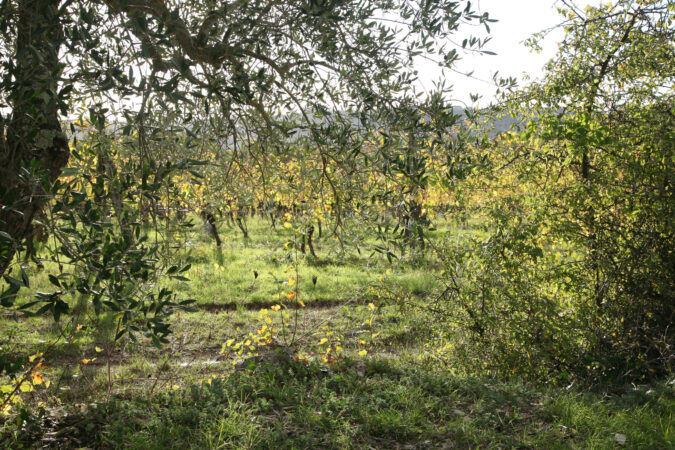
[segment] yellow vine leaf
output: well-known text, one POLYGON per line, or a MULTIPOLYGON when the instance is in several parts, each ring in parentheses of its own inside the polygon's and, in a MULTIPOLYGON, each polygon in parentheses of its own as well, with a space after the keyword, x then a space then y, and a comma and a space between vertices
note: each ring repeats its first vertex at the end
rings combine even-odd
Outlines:
POLYGON ((32 381, 32 383, 35 385, 39 385, 45 382, 45 380, 43 376, 38 372, 33 372, 30 374, 32 381))

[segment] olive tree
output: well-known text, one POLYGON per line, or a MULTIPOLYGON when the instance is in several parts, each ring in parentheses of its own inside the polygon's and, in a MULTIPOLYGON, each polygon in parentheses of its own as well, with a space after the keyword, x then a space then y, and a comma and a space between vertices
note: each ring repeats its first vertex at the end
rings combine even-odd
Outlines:
MULTIPOLYGON (((323 131, 336 127, 316 126, 330 122, 349 128, 357 125, 364 128, 381 127, 385 119, 410 116, 406 113, 422 103, 414 89, 416 77, 415 61, 420 57, 435 59, 440 66, 450 66, 459 56, 447 39, 465 22, 474 21, 487 26, 488 14, 474 14, 469 1, 337 0, 191 1, 163 0, 5 0, 0 7, 1 58, 0 107, 0 274, 6 274, 15 254, 31 236, 33 221, 53 195, 53 188, 72 154, 69 143, 77 133, 71 122, 84 111, 92 128, 102 130, 108 123, 117 123, 129 136, 137 132, 141 172, 155 165, 150 152, 143 152, 147 138, 145 127, 155 110, 167 110, 183 124, 185 133, 192 134, 199 129, 195 116, 218 131, 226 145, 241 139, 259 140, 264 134, 291 135, 303 121, 310 137, 320 140, 323 131)), ((485 41, 469 35, 462 46, 479 51, 485 41)), ((444 95, 435 95, 433 110, 443 111, 444 95)), ((101 168, 107 164, 104 150, 98 155, 101 168)), ((330 158, 318 145, 318 159, 330 158)))

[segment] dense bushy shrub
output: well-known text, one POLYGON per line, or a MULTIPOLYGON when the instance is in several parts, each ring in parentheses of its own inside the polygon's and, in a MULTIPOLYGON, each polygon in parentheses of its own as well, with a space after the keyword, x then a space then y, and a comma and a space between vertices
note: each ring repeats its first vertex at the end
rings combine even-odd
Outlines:
POLYGON ((672 9, 666 2, 654 1, 643 4, 620 1, 581 12, 575 9, 565 11, 567 36, 556 59, 548 64, 548 76, 510 100, 511 113, 527 118, 525 132, 501 138, 491 150, 492 177, 481 185, 494 196, 484 208, 487 238, 474 239, 463 248, 448 248, 444 253, 448 263, 447 309, 460 305, 452 314, 458 355, 496 371, 567 379, 570 374, 588 379, 637 380, 673 372, 673 324, 675 313, 675 239, 674 162, 675 125, 672 87, 674 83, 672 9))

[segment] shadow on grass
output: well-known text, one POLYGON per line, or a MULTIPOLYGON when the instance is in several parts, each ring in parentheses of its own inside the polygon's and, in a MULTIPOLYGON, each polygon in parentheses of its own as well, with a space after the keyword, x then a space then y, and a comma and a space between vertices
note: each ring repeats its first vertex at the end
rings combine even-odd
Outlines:
POLYGON ((289 361, 276 364, 262 363, 249 370, 238 371, 226 377, 212 376, 200 384, 158 395, 151 402, 118 399, 107 403, 28 413, 5 423, 0 436, 14 449, 49 445, 58 447, 125 448, 375 448, 509 447, 537 448, 566 447, 616 448, 616 433, 621 433, 633 448, 665 448, 672 443, 672 409, 674 402, 673 389, 653 388, 651 394, 639 395, 625 394, 609 398, 602 395, 551 389, 538 390, 528 385, 485 378, 461 378, 419 368, 403 368, 391 362, 375 360, 346 360, 331 367, 289 361), (597 411, 594 417, 586 414, 592 407, 597 411))

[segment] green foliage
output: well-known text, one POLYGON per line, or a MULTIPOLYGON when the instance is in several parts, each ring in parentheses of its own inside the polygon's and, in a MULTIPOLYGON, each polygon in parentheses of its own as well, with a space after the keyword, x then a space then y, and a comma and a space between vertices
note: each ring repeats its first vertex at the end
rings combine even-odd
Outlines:
MULTIPOLYGON (((3 2, 0 103, 11 107, 11 121, 0 117, 0 242, 1 306, 19 306, 15 319, 41 325, 30 336, 57 336, 38 353, 0 349, 2 411, 17 421, 3 423, 2 436, 15 447, 34 445, 47 429, 71 446, 195 447, 502 446, 616 446, 666 446, 672 443, 672 387, 621 396, 615 403, 569 392, 573 384, 657 380, 672 375, 675 290, 673 171, 673 8, 668 1, 617 1, 581 11, 566 1, 566 37, 544 80, 507 99, 507 111, 526 120, 525 130, 487 142, 469 109, 464 122, 448 104, 444 85, 422 100, 415 91, 415 59, 435 54, 446 67, 458 58, 443 42, 467 21, 489 26, 489 16, 473 14, 470 2, 428 1, 343 2, 339 1, 182 2, 172 11, 163 1, 19 2, 3 2), (13 258, 37 241, 37 224, 49 231, 50 237, 36 261, 50 273, 37 273, 13 258), (218 249, 210 252, 191 226, 200 214, 213 237, 219 228, 239 229, 245 238, 217 240, 218 249), (54 417, 52 405, 97 395, 104 384, 106 403, 83 406, 76 416, 54 417), (489 376, 568 386, 566 391, 535 392, 523 384, 497 382, 489 376), (64 395, 42 376, 53 365, 63 370, 63 386, 80 388, 64 395), (173 315, 192 304, 174 292, 180 289, 195 292, 202 315, 173 315), (59 116, 69 118, 72 148, 62 132, 59 116), (361 247, 383 254, 373 261, 361 256, 361 247), (457 214, 451 230, 443 229, 445 213, 457 214), (447 372, 480 375, 481 379, 453 379, 447 372), (121 399, 142 389, 144 402, 121 399), (196 355, 209 355, 200 368, 191 367, 196 355), (75 353, 80 371, 70 380, 75 353), (107 381, 97 369, 105 357, 107 381), (149 352, 168 343, 166 355, 149 352), (171 337, 172 328, 181 326, 185 334, 171 337), (238 309, 232 316, 210 310, 238 309), (7 407, 29 400, 18 412, 7 407), (595 408, 612 417, 592 417, 595 408), (206 366, 220 371, 205 378, 206 366)), ((470 36, 461 46, 480 50, 485 41, 470 36)))
MULTIPOLYGON (((398 143, 404 128, 445 129, 455 120, 446 103, 448 90, 441 86, 429 99, 419 99, 414 87, 416 59, 436 56, 441 67, 453 65, 457 52, 447 49, 444 41, 466 23, 477 23, 489 30, 489 14, 476 15, 469 2, 277 2, 181 2, 171 6, 162 1, 130 2, 113 0, 53 2, 21 0, 3 3, 0 104, 6 105, 11 117, 0 116, 0 226, 0 275, 4 275, 0 303, 11 307, 20 287, 30 287, 26 272, 13 266, 14 256, 33 240, 32 225, 40 214, 47 216, 55 239, 53 259, 78 269, 62 272, 49 278, 57 289, 42 293, 24 308, 40 305, 37 313, 50 312, 56 320, 71 310, 65 295, 90 297, 96 316, 104 307, 120 314, 120 332, 147 331, 158 344, 168 332, 166 315, 177 303, 170 291, 144 289, 157 283, 156 262, 171 252, 149 242, 142 227, 149 204, 153 209, 164 196, 169 211, 176 192, 157 192, 172 183, 166 179, 180 153, 202 156, 213 150, 218 180, 206 190, 206 200, 219 200, 245 232, 242 208, 260 200, 270 202, 272 195, 258 196, 256 190, 267 191, 269 163, 316 159, 314 167, 300 169, 301 181, 288 176, 287 184, 294 193, 301 184, 321 181, 318 188, 292 203, 306 203, 302 243, 326 210, 324 203, 332 202, 337 210, 334 234, 340 230, 344 205, 352 206, 355 161, 367 133, 389 123, 398 143), (100 143, 90 156, 69 148, 68 141, 92 130, 103 137, 108 127, 118 136, 131 137, 124 152, 117 152, 110 143, 100 143), (255 178, 242 167, 241 161, 260 166, 255 178), (421 114, 432 117, 435 125, 419 123, 421 114), (64 133, 59 119, 67 119, 70 137, 64 133), (268 151, 280 158, 266 161, 268 151), (396 37, 405 28, 405 42, 396 37), (236 162, 239 173, 230 170, 236 162)), ((422 158, 406 169, 415 182, 407 203, 406 239, 423 240, 424 219, 414 197, 424 182, 422 158)), ((461 47, 479 52, 486 40, 471 36, 461 47)), ((164 273, 176 279, 187 267, 175 264, 164 273)), ((196 185, 205 173, 188 168, 196 185)))
POLYGON ((559 57, 549 68, 551 74, 546 83, 532 88, 531 97, 540 99, 534 113, 539 115, 540 140, 532 140, 549 149, 545 155, 554 161, 548 171, 559 169, 564 176, 574 174, 567 183, 545 185, 538 209, 557 241, 570 243, 584 253, 571 276, 578 299, 575 304, 593 337, 587 352, 601 367, 597 376, 637 378, 666 373, 673 370, 672 323, 675 313, 675 273, 673 215, 673 148, 675 124, 673 120, 673 94, 662 88, 675 82, 675 74, 672 69, 673 47, 672 10, 667 1, 642 4, 620 1, 600 8, 590 8, 567 25, 568 35, 559 57))
POLYGON ((511 113, 529 120, 519 137, 505 136, 492 148, 492 176, 474 185, 491 191, 496 201, 484 210, 487 238, 443 251, 448 262, 447 310, 461 304, 454 316, 459 325, 459 346, 464 359, 503 374, 524 374, 542 380, 569 382, 570 377, 586 380, 640 380, 672 374, 674 361, 672 324, 675 317, 675 278, 673 174, 675 131, 672 87, 675 77, 672 67, 673 51, 672 7, 666 2, 618 2, 580 11, 574 8, 567 10, 566 37, 555 60, 548 64, 546 80, 533 85, 510 100, 511 113))
POLYGON ((80 144, 73 153, 74 159, 69 171, 70 177, 56 183, 53 188, 58 193, 47 214, 56 248, 52 248, 52 260, 58 263, 59 274, 48 274, 52 290, 47 292, 37 292, 35 300, 21 305, 22 311, 36 308, 35 315, 50 312, 57 323, 63 314, 71 312, 85 320, 90 319, 96 323, 107 311, 115 316, 111 341, 116 341, 126 333, 135 340, 137 333, 143 333, 158 346, 164 342, 169 331, 167 320, 173 309, 183 309, 193 301, 180 301, 171 289, 157 287, 159 280, 166 277, 187 281, 183 274, 191 267, 174 265, 162 253, 163 243, 150 241, 148 231, 143 226, 143 210, 140 205, 164 189, 164 180, 159 179, 149 182, 142 165, 120 158, 114 143, 100 133, 98 139, 80 144), (143 179, 142 185, 138 187, 136 179, 143 179), (91 164, 98 159, 98 165, 91 164))
MULTIPOLYGON (((660 382, 624 390, 612 385, 610 394, 579 391, 576 385, 569 389, 502 381, 487 376, 482 359, 446 365, 428 355, 437 346, 457 343, 452 335, 439 342, 433 328, 441 312, 426 313, 425 306, 436 305, 434 269, 439 261, 401 258, 391 266, 384 257, 368 261, 353 257, 335 261, 338 244, 321 241, 322 266, 308 256, 300 259, 297 284, 285 284, 295 271, 286 271, 292 260, 283 258, 283 244, 294 231, 282 228, 276 236, 268 232, 264 220, 253 220, 250 241, 230 234, 220 259, 217 250, 198 244, 192 247, 193 266, 188 273, 200 283, 193 285, 200 311, 172 315, 170 343, 159 350, 144 340, 133 343, 125 336, 120 339, 111 368, 115 385, 109 402, 91 403, 96 397, 81 376, 86 375, 99 393, 107 384, 102 368, 107 353, 102 328, 115 330, 114 313, 104 313, 99 326, 83 328, 76 348, 64 345, 45 355, 46 377, 52 386, 21 394, 25 404, 16 407, 0 428, 0 442, 12 448, 30 447, 51 437, 53 445, 124 448, 219 447, 267 448, 306 447, 459 446, 600 447, 616 446, 615 433, 625 435, 629 446, 666 448, 672 440, 672 387, 660 382), (229 346, 267 333, 257 333, 270 317, 275 324, 285 309, 271 309, 276 302, 294 303, 265 294, 270 303, 264 313, 248 298, 259 289, 266 293, 268 283, 283 294, 296 288, 308 307, 300 310, 297 351, 304 358, 266 358, 249 360, 234 372, 232 362, 242 361, 229 346), (253 277, 251 264, 271 264, 272 257, 283 261, 269 270, 278 276, 253 277), (237 310, 223 311, 210 307, 219 288, 222 300, 236 302, 237 310), (330 365, 321 358, 330 346, 346 356, 330 365), (78 371, 70 368, 83 357, 90 361, 78 371), (462 375, 469 370, 483 373, 479 379, 462 375), (311 273, 320 273, 316 288, 309 277, 311 273), (241 284, 224 281, 242 275, 241 284)), ((20 317, 17 322, 0 316, 0 341, 16 336, 35 343, 61 333, 50 317, 20 317)), ((430 242, 436 247, 446 237, 457 237, 460 231, 436 219, 439 230, 430 242)), ((533 378, 547 375, 532 360, 523 363, 533 378)), ((39 290, 50 282, 44 271, 32 279, 39 290)), ((188 236, 192 242, 207 239, 195 229, 188 236)), ((192 284, 164 279, 172 287, 192 284)), ((17 356, 30 355, 16 345, 17 356)), ((523 251, 523 262, 534 258, 523 251)), ((526 321, 521 321, 521 329, 532 326, 526 321)), ((45 261, 46 270, 56 263, 45 261)), ((485 361, 492 355, 483 349, 485 361)), ((350 226, 361 230, 357 220, 350 226)), ((266 346, 254 352, 265 353, 266 346)))

